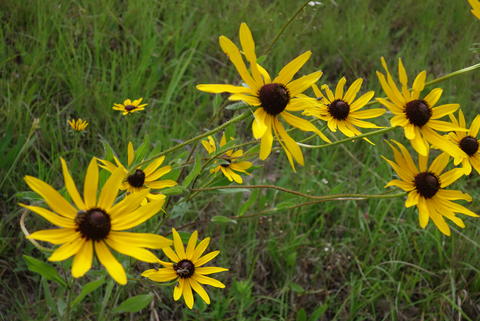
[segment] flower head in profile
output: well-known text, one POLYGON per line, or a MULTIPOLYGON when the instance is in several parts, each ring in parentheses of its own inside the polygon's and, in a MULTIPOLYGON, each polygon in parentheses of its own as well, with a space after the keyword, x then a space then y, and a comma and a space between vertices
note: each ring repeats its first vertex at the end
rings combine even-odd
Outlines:
MULTIPOLYGON (((236 172, 244 173, 248 175, 247 169, 253 166, 252 162, 246 161, 240 161, 244 154, 241 149, 235 151, 232 149, 226 151, 223 155, 218 156, 220 164, 214 168, 209 171, 212 173, 216 173, 221 171, 226 178, 231 182, 234 181, 239 184, 243 184, 243 178, 236 172)), ((217 150, 216 143, 212 136, 209 136, 207 140, 200 141, 209 154, 214 154, 217 150)), ((220 148, 226 145, 227 141, 224 133, 219 144, 220 148)), ((217 160, 215 164, 218 164, 217 160)))
POLYGON ((93 158, 88 167, 84 182, 83 199, 80 195, 68 169, 66 162, 61 159, 64 180, 67 191, 73 201, 73 205, 51 186, 41 180, 31 176, 26 176, 25 181, 31 189, 43 198, 51 210, 43 207, 19 204, 36 213, 58 227, 58 228, 37 231, 29 235, 28 238, 42 241, 46 241, 59 246, 47 260, 52 261, 62 261, 74 256, 71 271, 74 278, 81 277, 91 268, 94 250, 99 261, 103 265, 114 280, 120 284, 127 284, 127 278, 124 268, 111 253, 110 248, 118 252, 142 261, 153 263, 159 262, 158 258, 147 249, 161 249, 171 245, 171 241, 163 236, 146 233, 133 233, 125 231, 141 224, 160 211, 164 203, 164 199, 149 203, 144 206, 139 206, 148 190, 141 193, 131 195, 116 203, 115 202, 123 177, 123 172, 119 170, 114 171, 101 190, 97 199, 98 177, 98 169, 97 160, 93 158))
POLYGON ((123 115, 127 115, 136 112, 140 111, 145 109, 145 106, 147 106, 147 104, 141 104, 143 98, 138 98, 140 99, 133 100, 127 99, 121 104, 115 103, 112 109, 121 111, 123 115))
POLYGON ((79 118, 80 119, 72 119, 67 121, 67 122, 73 130, 78 131, 84 131, 88 125, 88 122, 79 118))
POLYGON ((478 0, 468 0, 472 8, 471 11, 474 16, 478 19, 480 19, 480 1, 478 0))
POLYGON ((442 131, 446 132, 463 129, 449 122, 438 120, 441 118, 454 112, 459 108, 459 104, 447 104, 434 107, 440 98, 443 90, 439 88, 434 88, 429 94, 422 98, 419 96, 425 87, 426 71, 423 71, 417 75, 410 90, 408 86, 408 77, 401 59, 399 59, 398 72, 401 85, 399 90, 389 71, 384 58, 382 56, 381 61, 386 73, 386 76, 377 71, 377 75, 380 81, 382 87, 388 98, 389 99, 377 98, 377 100, 391 111, 395 115, 391 120, 391 125, 403 127, 405 136, 410 142, 415 150, 420 154, 424 156, 428 156, 429 143, 444 151, 454 157, 460 157, 463 153, 457 146, 448 140, 443 139, 436 131, 442 131))
POLYGON ((395 179, 389 182, 386 186, 396 186, 409 193, 405 205, 406 207, 417 206, 419 214, 419 222, 421 227, 425 228, 431 218, 437 227, 443 234, 447 235, 451 234, 450 228, 445 221, 446 218, 452 221, 461 228, 465 227, 464 221, 455 215, 461 213, 470 216, 477 217, 479 216, 453 200, 461 200, 472 201, 472 196, 457 190, 449 190, 445 189, 459 178, 465 174, 463 168, 456 168, 442 173, 448 164, 450 156, 445 153, 440 154, 428 167, 428 156, 423 156, 419 154, 418 161, 418 167, 414 162, 407 149, 401 144, 394 141, 398 149, 391 145, 394 155, 395 162, 383 157, 394 170, 400 179, 395 179))
MULTIPOLYGON (((133 163, 135 159, 135 151, 132 143, 128 142, 127 159, 127 165, 126 167, 114 156, 115 164, 112 163, 106 160, 98 159, 101 163, 101 167, 113 173, 115 170, 120 169, 123 173, 123 181, 120 188, 130 193, 141 192, 147 190, 158 190, 177 185, 176 181, 170 179, 164 180, 158 180, 163 176, 170 172, 172 169, 170 165, 161 167, 160 168, 166 156, 162 156, 155 159, 143 168, 141 167, 137 167, 133 170, 129 171, 128 169, 133 163)), ((165 199, 165 194, 146 193, 146 198, 152 200, 165 199)))
POLYGON ((202 266, 214 259, 219 253, 219 251, 214 251, 207 254, 203 255, 210 241, 210 238, 203 239, 197 246, 198 235, 197 231, 193 232, 185 249, 179 234, 174 228, 172 228, 173 238, 173 242, 175 251, 169 247, 161 249, 165 254, 173 263, 160 261, 164 268, 145 270, 142 275, 156 282, 168 282, 173 280, 177 281, 173 294, 174 300, 177 301, 183 296, 185 303, 188 308, 192 309, 194 301, 192 289, 199 294, 205 303, 210 304, 210 297, 201 284, 205 284, 220 288, 226 288, 223 283, 205 275, 226 271, 229 269, 218 267, 202 266))
POLYGON ((322 76, 322 72, 318 71, 293 80, 295 75, 311 56, 311 51, 303 53, 286 65, 273 80, 265 69, 257 64, 257 59, 255 51, 255 44, 250 30, 246 24, 242 22, 239 34, 242 51, 249 64, 249 69, 246 65, 239 49, 231 40, 224 36, 220 36, 219 42, 222 49, 236 68, 246 86, 239 86, 223 84, 201 84, 196 86, 198 90, 213 93, 227 92, 232 94, 228 100, 243 101, 249 105, 257 108, 254 113, 255 118, 252 125, 252 129, 254 137, 261 140, 260 151, 260 159, 264 160, 271 154, 273 139, 274 135, 283 148, 293 169, 295 161, 304 166, 304 160, 302 152, 299 146, 292 137, 288 134, 280 120, 281 119, 292 126, 301 130, 315 132, 325 141, 330 142, 328 138, 309 121, 294 115, 292 112, 299 112, 316 104, 316 100, 303 94, 304 91, 310 87, 322 76))
MULTIPOLYGON (((459 131, 449 133, 448 136, 452 142, 458 146, 463 152, 461 156, 456 159, 455 163, 461 163, 466 175, 470 174, 473 166, 480 175, 480 142, 477 138, 480 127, 480 115, 477 115, 472 122, 470 127, 467 132, 459 131)), ((463 113, 460 109, 458 117, 458 120, 453 114, 449 115, 452 123, 459 127, 466 128, 466 121, 463 113)))
POLYGON ((346 78, 342 77, 339 81, 333 94, 327 84, 322 86, 323 93, 314 83, 313 88, 314 92, 320 104, 315 107, 307 109, 304 114, 318 118, 326 121, 329 128, 332 132, 336 132, 337 128, 344 134, 349 137, 360 135, 362 133, 355 127, 368 128, 381 128, 372 123, 362 120, 363 119, 374 118, 382 115, 387 111, 382 108, 377 108, 365 110, 360 110, 374 97, 374 91, 370 91, 364 94, 355 100, 356 96, 360 90, 363 80, 360 78, 354 81, 348 89, 344 93, 344 89, 346 82, 346 78))

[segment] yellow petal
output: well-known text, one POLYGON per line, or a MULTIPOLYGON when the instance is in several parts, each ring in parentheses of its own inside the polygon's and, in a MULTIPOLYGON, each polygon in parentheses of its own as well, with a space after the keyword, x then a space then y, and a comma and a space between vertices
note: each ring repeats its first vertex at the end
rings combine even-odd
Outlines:
POLYGON ((152 174, 163 162, 165 158, 165 156, 160 156, 162 157, 159 157, 154 160, 143 170, 146 176, 148 176, 152 174))
POLYGON ((100 196, 98 202, 98 206, 103 209, 107 211, 111 208, 114 202, 121 184, 124 178, 124 172, 120 167, 113 172, 105 183, 101 191, 100 196))
POLYGON ((170 166, 164 166, 149 175, 145 177, 145 182, 150 182, 154 181, 170 172, 172 169, 172 167, 170 166))
POLYGON ((195 248, 198 238, 198 232, 196 231, 194 231, 191 235, 188 242, 186 250, 186 258, 190 260, 192 260, 193 255, 195 250, 195 248))
POLYGON ((439 88, 436 88, 430 91, 430 92, 424 99, 427 103, 430 108, 432 108, 437 103, 441 96, 443 92, 443 89, 439 88))
POLYGON ((228 97, 228 99, 232 101, 242 101, 249 105, 254 106, 260 106, 261 104, 261 102, 258 97, 250 95, 242 94, 234 94, 228 97))
POLYGON ((411 191, 408 195, 405 203, 405 207, 407 207, 407 208, 418 204, 419 199, 419 195, 417 191, 411 191))
POLYGON ((82 247, 86 239, 79 237, 70 242, 62 245, 56 249, 48 259, 50 261, 62 261, 78 253, 78 252, 82 247))
POLYGON ((133 212, 126 212, 118 213, 111 221, 112 230, 117 231, 126 230, 141 224, 156 214, 160 211, 165 201, 166 200, 162 199, 161 200, 149 202, 149 203, 139 208, 133 212))
POLYGON ((167 238, 160 235, 148 233, 142 233, 122 232, 110 231, 109 238, 115 239, 118 242, 129 244, 135 244, 135 246, 153 249, 159 249, 170 246, 174 243, 167 238))
POLYGON ((70 242, 75 239, 80 237, 80 233, 76 232, 75 229, 67 228, 55 228, 57 229, 40 230, 33 233, 27 236, 28 239, 32 239, 49 242, 53 244, 61 244, 70 242))
MULTIPOLYGON (((350 105, 350 111, 353 112, 354 112, 363 107, 372 99, 375 93, 373 92, 375 91, 369 91, 361 96, 350 105)), ((383 109, 370 109, 373 110, 385 110, 383 109)))
POLYGON ((476 138, 480 129, 480 115, 477 115, 472 122, 471 125, 469 132, 469 136, 470 135, 475 138, 476 138))
POLYGON ((227 271, 228 271, 228 269, 219 267, 196 267, 195 269, 195 273, 206 275, 216 273, 227 271))
POLYGON ((446 187, 450 185, 461 177, 465 174, 463 169, 461 168, 456 168, 446 172, 439 177, 440 179, 441 186, 442 188, 446 187))
POLYGON ((73 277, 77 278, 83 276, 86 272, 90 270, 92 264, 93 254, 93 241, 86 241, 78 252, 75 256, 73 260, 71 271, 73 277))
POLYGON ((423 71, 419 73, 415 79, 413 84, 412 89, 417 92, 421 92, 424 89, 425 85, 426 75, 426 71, 423 71))
POLYGON ((31 206, 20 203, 19 204, 19 205, 36 213, 44 218, 53 224, 60 227, 75 229, 77 227, 73 220, 72 219, 63 217, 56 214, 44 208, 35 206, 31 206))
POLYGON ((60 158, 61 162, 64 179, 65 185, 68 192, 73 201, 77 207, 78 208, 82 210, 85 210, 86 208, 85 204, 82 199, 72 178, 68 169, 68 167, 64 159, 60 158))
POLYGON ((273 141, 272 128, 273 117, 269 115, 266 115, 265 119, 265 123, 266 129, 261 139, 259 158, 262 160, 264 160, 270 155, 273 141))
POLYGON ((120 253, 134 258, 140 261, 151 263, 157 263, 159 260, 153 253, 146 249, 139 247, 134 243, 119 242, 109 235, 105 241, 111 248, 120 253))
POLYGON ((128 142, 127 155, 127 164, 129 167, 132 163, 135 157, 134 148, 132 143, 130 142, 128 142))
POLYGON ((301 68, 308 60, 311 57, 312 53, 311 51, 306 51, 291 61, 286 65, 282 68, 278 75, 273 81, 273 83, 287 84, 291 81, 293 77, 301 68))
POLYGON ((173 280, 177 278, 178 276, 174 270, 170 268, 162 268, 164 269, 154 270, 147 270, 152 272, 148 273, 146 273, 147 271, 143 272, 142 275, 148 278, 153 281, 158 282, 168 282, 173 280))
POLYGON ((320 72, 315 72, 304 76, 292 81, 286 85, 287 88, 291 97, 294 97, 309 88, 320 79, 323 73, 319 71, 320 72))
POLYGON ((232 93, 251 93, 251 89, 247 87, 230 85, 226 84, 200 84, 195 87, 199 90, 210 93, 221 93, 225 92, 232 93))
POLYGON ((191 259, 192 262, 197 261, 200 256, 202 255, 208 246, 210 241, 210 240, 209 236, 201 241, 195 249, 194 253, 191 259))
POLYGON ((256 59, 257 59, 255 51, 255 44, 251 32, 246 23, 241 23, 239 34, 240 38, 240 42, 243 50, 244 55, 249 62, 253 77, 257 83, 262 83, 263 79, 259 70, 258 69, 256 59))
POLYGON ((124 286, 127 282, 127 277, 124 269, 122 265, 117 261, 103 241, 97 241, 99 242, 94 242, 95 246, 95 251, 100 262, 106 269, 107 271, 116 282, 124 286))
POLYGON ((424 229, 428 223, 430 215, 429 214, 428 208, 426 204, 426 200, 422 197, 419 197, 418 204, 419 217, 419 221, 420 227, 424 229))
POLYGON ((56 191, 53 187, 46 183, 34 177, 30 176, 25 176, 24 179, 28 186, 36 193, 42 197, 50 208, 55 212, 65 217, 71 218, 75 218, 77 211, 70 203, 65 200, 61 194, 56 191))
POLYGON ((166 248, 162 248, 162 250, 167 257, 172 261, 175 262, 175 263, 180 261, 180 259, 176 253, 169 247, 164 247, 166 248))
POLYGON ((342 77, 338 82, 335 91, 335 98, 338 99, 343 99, 344 87, 346 82, 346 78, 344 77, 342 77))
POLYGON ((267 114, 263 108, 258 108, 254 113, 254 120, 252 124, 252 129, 253 135, 255 139, 260 139, 264 135, 268 128, 266 124, 266 120, 267 114))
POLYGON ((93 157, 90 162, 88 167, 84 182, 84 198, 85 204, 87 208, 92 208, 96 206, 96 202, 98 182, 98 168, 95 156, 93 157))
POLYGON ((179 300, 183 293, 184 279, 180 279, 182 278, 178 279, 178 283, 174 288, 174 294, 173 292, 174 299, 175 301, 179 300))
POLYGON ((191 278, 187 280, 189 280, 191 286, 195 292, 197 292, 206 304, 210 304, 210 299, 206 291, 205 290, 195 279, 191 278))
POLYGON ((352 83, 345 94, 344 99, 349 105, 352 104, 357 94, 360 89, 363 82, 363 80, 362 78, 358 78, 352 83))
POLYGON ((273 122, 274 129, 284 144, 283 148, 287 150, 286 151, 291 153, 296 162, 303 166, 304 164, 304 160, 302 152, 299 146, 298 145, 288 134, 281 123, 275 118, 273 122))
POLYGON ((214 259, 220 252, 221 251, 213 251, 199 258, 198 260, 194 261, 195 266, 201 266, 214 259))
POLYGON ((175 250, 175 251, 180 259, 180 260, 185 259, 187 258, 184 246, 180 236, 177 231, 173 228, 172 229, 173 239, 173 243, 175 250))
MULTIPOLYGON (((458 104, 446 104, 444 105, 438 106, 432 109, 432 115, 431 119, 434 120, 434 119, 438 119, 446 115, 452 114, 453 113, 457 110, 459 109, 460 105, 458 104)), ((458 127, 460 126, 456 126, 454 127, 458 127)))
POLYGON ((231 40, 224 36, 220 36, 219 39, 220 46, 224 52, 229 58, 237 70, 239 74, 243 80, 250 88, 258 91, 259 87, 248 71, 238 48, 231 40))
POLYGON ((198 283, 210 285, 219 288, 225 288, 225 285, 221 282, 217 280, 203 275, 197 274, 196 275, 195 273, 194 278, 198 283))
POLYGON ((188 278, 184 280, 183 291, 182 290, 185 303, 189 309, 192 309, 193 308, 194 300, 191 286, 188 278))

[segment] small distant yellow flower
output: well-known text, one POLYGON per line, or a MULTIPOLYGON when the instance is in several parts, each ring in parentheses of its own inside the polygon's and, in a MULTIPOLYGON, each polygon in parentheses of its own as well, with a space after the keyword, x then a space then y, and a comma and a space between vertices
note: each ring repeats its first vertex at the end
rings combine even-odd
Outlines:
POLYGON ((271 154, 273 139, 272 131, 283 148, 291 166, 295 171, 294 160, 303 167, 304 159, 301 149, 294 139, 289 135, 282 124, 280 118, 290 125, 303 131, 314 132, 327 142, 331 142, 316 126, 306 119, 296 116, 292 112, 302 111, 316 104, 316 100, 302 93, 313 85, 322 75, 322 71, 317 71, 293 80, 295 75, 311 56, 311 51, 307 51, 295 58, 280 70, 279 75, 272 80, 268 72, 258 64, 255 49, 255 44, 250 30, 246 23, 241 23, 239 34, 242 52, 249 64, 249 70, 244 61, 240 50, 231 40, 224 36, 220 36, 219 40, 220 46, 237 70, 246 86, 238 86, 226 84, 199 84, 196 88, 204 92, 215 93, 227 92, 232 94, 228 99, 234 101, 243 101, 251 106, 258 107, 253 114, 255 118, 252 124, 252 131, 255 139, 261 139, 259 156, 263 161, 271 154))
POLYGON ((201 267, 216 257, 220 252, 214 251, 202 256, 210 241, 210 238, 203 239, 196 247, 198 236, 198 231, 193 232, 185 249, 179 234, 173 227, 172 227, 174 251, 169 247, 162 249, 166 256, 175 263, 163 262, 159 262, 165 267, 160 269, 150 269, 143 272, 142 275, 156 282, 168 282, 176 279, 178 282, 174 289, 173 295, 175 302, 183 296, 185 302, 188 308, 192 309, 194 302, 192 290, 198 293, 205 303, 210 304, 210 298, 201 284, 205 284, 220 288, 226 288, 223 283, 215 279, 206 276, 206 275, 219 272, 228 271, 228 269, 219 267, 201 267))
POLYGON ((360 119, 372 118, 380 116, 384 114, 386 110, 382 108, 376 108, 360 111, 374 96, 374 91, 370 91, 364 94, 355 101, 356 96, 362 84, 363 80, 360 78, 354 81, 344 94, 344 87, 347 79, 343 76, 339 81, 337 85, 334 94, 326 84, 322 86, 325 96, 315 84, 312 87, 317 98, 321 100, 318 106, 306 110, 304 114, 318 118, 326 121, 329 128, 332 132, 336 132, 337 128, 344 134, 349 137, 360 135, 361 133, 355 126, 363 128, 382 128, 374 124, 360 119))
POLYGON ((421 228, 425 228, 431 218, 439 230, 448 236, 452 233, 444 218, 451 220, 459 227, 464 228, 466 224, 455 214, 460 213, 474 217, 478 217, 478 215, 461 205, 453 202, 455 200, 464 200, 471 202, 473 197, 458 190, 446 190, 444 188, 450 185, 464 175, 464 170, 461 168, 455 168, 442 174, 449 161, 450 156, 446 153, 440 154, 427 168, 428 156, 418 155, 418 168, 407 150, 402 144, 394 141, 398 148, 390 145, 394 153, 394 162, 382 156, 394 170, 400 179, 395 179, 389 182, 385 187, 392 186, 396 186, 408 192, 405 207, 417 206, 419 214, 419 223, 421 228))
MULTIPOLYGON (((126 168, 115 156, 114 158, 116 165, 106 160, 98 159, 103 164, 99 166, 113 173, 118 168, 120 168, 124 174, 124 178, 120 188, 130 193, 135 193, 151 189, 155 190, 170 187, 177 185, 177 182, 173 180, 158 180, 172 170, 171 166, 165 166, 158 168, 163 162, 166 156, 162 156, 155 159, 144 168, 137 168, 133 171, 129 172, 128 167, 131 166, 135 158, 135 153, 133 145, 130 141, 128 144, 127 159, 127 166, 126 168)), ((145 195, 147 199, 152 200, 164 199, 166 195, 160 194, 149 193, 145 195)))
POLYGON ((143 110, 144 110, 146 105, 148 104, 139 104, 142 102, 143 98, 139 98, 139 99, 132 101, 130 99, 126 99, 123 103, 124 104, 119 104, 115 103, 112 109, 122 111, 123 113, 121 114, 125 115, 143 110))
MULTIPOLYGON (((226 151, 224 155, 223 155, 218 158, 224 162, 209 171, 212 173, 218 173, 216 172, 221 171, 229 181, 234 181, 239 184, 243 183, 242 177, 238 174, 235 171, 244 173, 248 175, 247 169, 253 166, 252 162, 246 161, 236 161, 243 156, 243 150, 240 149, 236 151, 230 150, 226 151)), ((216 143, 212 136, 209 136, 207 140, 200 141, 209 154, 212 154, 216 152, 216 143)), ((220 147, 223 147, 226 143, 226 138, 224 133, 220 142, 220 147)))
POLYGON ((84 131, 88 125, 88 122, 79 118, 80 119, 72 119, 67 121, 71 128, 75 130, 76 131, 84 131))
POLYGON ((24 178, 28 186, 35 192, 43 198, 51 210, 43 207, 20 204, 24 208, 31 210, 58 227, 56 228, 36 231, 28 236, 28 238, 52 243, 60 246, 55 249, 48 259, 50 261, 62 261, 74 256, 71 269, 72 276, 76 278, 83 276, 91 268, 95 251, 99 262, 103 265, 115 281, 122 285, 127 283, 127 276, 123 267, 111 253, 110 248, 118 252, 142 261, 156 264, 160 260, 146 248, 157 249, 170 246, 172 242, 163 236, 147 233, 134 233, 125 231, 137 226, 149 219, 160 211, 164 203, 164 198, 144 206, 139 206, 146 192, 128 196, 120 201, 116 201, 123 174, 121 170, 115 170, 98 192, 98 180, 99 176, 96 158, 92 158, 86 173, 82 198, 72 178, 66 163, 62 158, 61 161, 66 190, 75 205, 73 205, 51 186, 38 178, 28 176, 24 178))
MULTIPOLYGON (((473 166, 480 175, 480 153, 479 144, 480 142, 477 138, 480 127, 480 115, 477 115, 471 124, 470 128, 467 132, 459 131, 449 133, 448 136, 463 152, 462 156, 455 159, 455 164, 462 163, 466 175, 470 174, 473 166)), ((466 122, 462 111, 460 109, 459 114, 459 121, 453 114, 449 115, 454 125, 461 127, 466 127, 466 122)))
POLYGON ((472 8, 471 10, 472 14, 476 16, 479 20, 480 18, 480 1, 476 0, 468 0, 472 8))
POLYGON ((459 157, 463 154, 460 148, 444 138, 435 131, 449 132, 456 130, 465 130, 449 122, 439 120, 440 118, 453 113, 460 107, 459 104, 447 104, 434 107, 442 95, 443 90, 440 88, 434 88, 424 98, 420 98, 420 94, 424 90, 426 77, 426 71, 423 71, 417 75, 410 90, 408 84, 408 77, 401 59, 399 59, 398 71, 401 88, 398 88, 388 69, 385 59, 382 56, 381 61, 382 65, 386 72, 386 76, 377 71, 377 75, 381 85, 389 99, 377 98, 377 100, 391 111, 395 115, 390 121, 392 126, 398 126, 403 127, 405 136, 410 142, 415 150, 423 156, 427 156, 429 151, 429 143, 454 157, 459 157))

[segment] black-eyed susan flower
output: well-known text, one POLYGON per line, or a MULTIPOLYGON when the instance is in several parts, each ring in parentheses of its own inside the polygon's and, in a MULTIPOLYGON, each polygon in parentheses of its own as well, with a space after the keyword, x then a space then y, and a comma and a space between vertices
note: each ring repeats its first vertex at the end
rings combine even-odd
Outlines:
MULTIPOLYGON (((132 164, 135 159, 135 151, 132 143, 128 142, 127 159, 127 168, 115 156, 114 158, 116 165, 106 160, 98 159, 101 163, 101 167, 113 173, 116 169, 120 168, 124 175, 123 181, 120 188, 130 193, 140 192, 146 190, 158 190, 177 185, 176 181, 170 179, 166 180, 158 180, 163 176, 170 172, 172 170, 171 165, 160 167, 165 159, 164 155, 153 160, 147 165, 144 168, 138 167, 130 171, 128 169, 132 164)), ((146 198, 150 200, 156 200, 165 198, 164 194, 147 193, 146 198)))
POLYGON ((210 304, 210 297, 201 284, 210 285, 219 288, 226 288, 223 283, 205 275, 226 271, 229 269, 218 267, 202 266, 214 259, 219 253, 219 251, 214 251, 207 254, 203 255, 210 242, 210 238, 206 238, 197 245, 198 235, 197 231, 193 232, 189 239, 186 249, 185 249, 179 234, 174 228, 172 228, 173 238, 173 243, 175 251, 168 247, 161 249, 165 254, 173 263, 160 261, 164 268, 157 269, 152 269, 144 271, 142 275, 156 282, 168 282, 176 279, 177 283, 174 288, 173 295, 175 302, 183 296, 185 302, 188 308, 192 309, 194 301, 192 289, 199 294, 205 303, 210 304))
POLYGON ((434 223, 441 232, 446 235, 450 235, 451 231, 444 218, 451 220, 458 226, 462 228, 465 227, 464 221, 455 215, 461 213, 469 216, 478 217, 478 215, 461 205, 451 201, 460 200, 472 201, 472 196, 457 190, 446 190, 444 188, 450 185, 465 174, 463 168, 456 168, 448 171, 442 174, 449 161, 450 156, 445 153, 440 154, 427 168, 428 156, 423 156, 419 154, 417 167, 407 149, 401 144, 395 141, 398 149, 391 145, 394 155, 395 162, 383 157, 394 170, 400 179, 395 179, 389 182, 386 186, 396 186, 409 193, 405 203, 405 207, 417 206, 419 214, 419 223, 422 228, 425 228, 431 218, 434 223))
POLYGON ((377 100, 391 111, 394 115, 390 121, 392 126, 398 126, 403 127, 405 136, 411 143, 414 149, 420 154, 424 156, 428 155, 429 143, 444 151, 454 157, 460 157, 463 153, 458 147, 448 140, 444 139, 436 131, 442 131, 447 132, 462 129, 449 122, 438 120, 441 118, 456 111, 459 107, 459 104, 447 104, 434 107, 440 98, 443 91, 441 88, 435 88, 423 98, 419 97, 425 86, 426 71, 422 71, 416 76, 411 91, 408 87, 408 79, 407 74, 401 59, 399 59, 398 71, 401 88, 398 88, 389 71, 384 58, 382 56, 381 61, 386 73, 386 77, 381 73, 377 71, 377 75, 384 91, 389 99, 377 98, 377 100))
POLYGON ((254 113, 255 118, 252 125, 253 136, 257 139, 261 139, 260 152, 260 159, 264 160, 270 155, 273 141, 272 131, 282 146, 291 165, 294 169, 293 160, 302 165, 304 164, 303 154, 298 144, 289 135, 280 121, 280 117, 290 125, 303 131, 316 132, 324 141, 331 141, 310 122, 291 113, 304 110, 316 104, 316 100, 303 94, 304 91, 310 87, 322 76, 322 72, 318 71, 294 80, 293 77, 311 56, 311 51, 305 52, 286 65, 279 73, 277 77, 272 80, 269 74, 264 68, 257 64, 257 59, 255 51, 255 44, 250 30, 246 23, 241 23, 239 35, 243 53, 249 63, 250 70, 248 70, 239 49, 231 40, 224 36, 220 36, 219 42, 222 49, 236 68, 246 86, 238 86, 223 84, 201 84, 196 86, 198 90, 213 93, 227 92, 232 94, 228 100, 242 101, 257 108, 254 113))
POLYGON ((480 1, 478 0, 468 0, 472 8, 471 11, 474 16, 478 19, 480 19, 480 1))
POLYGON ((67 122, 73 130, 78 131, 84 131, 88 125, 88 122, 79 118, 80 119, 72 119, 67 121, 67 122))
POLYGON ((115 103, 112 109, 122 111, 122 114, 125 115, 140 111, 145 109, 145 106, 147 106, 147 104, 141 104, 143 98, 141 98, 134 100, 127 99, 122 103, 124 104, 119 104, 115 103))
POLYGON ((342 77, 339 81, 335 89, 335 93, 326 85, 322 86, 324 93, 314 84, 312 87, 316 96, 320 103, 315 107, 307 109, 304 114, 318 118, 326 121, 329 128, 332 132, 336 132, 337 128, 344 134, 349 137, 362 134, 356 127, 367 128, 382 128, 372 123, 361 119, 375 118, 382 115, 387 111, 382 108, 376 108, 365 110, 360 110, 374 97, 374 91, 370 91, 364 94, 355 100, 356 96, 362 85, 363 79, 359 78, 353 82, 346 92, 343 91, 346 83, 346 78, 342 77))
MULTIPOLYGON (((448 136, 462 151, 462 156, 455 160, 455 164, 461 163, 466 175, 470 174, 473 166, 480 175, 480 142, 477 138, 480 127, 480 115, 477 115, 472 122, 470 127, 467 132, 459 131, 449 133, 448 136)), ((452 114, 449 115, 452 123, 459 127, 466 128, 466 121, 463 112, 459 110, 459 120, 452 114)))
POLYGON ((158 249, 170 246, 172 242, 165 237, 153 234, 124 232, 144 222, 160 211, 164 203, 163 199, 138 207, 148 191, 128 196, 119 202, 114 203, 123 179, 123 172, 119 170, 114 171, 101 190, 97 199, 98 175, 98 169, 97 160, 93 158, 88 167, 84 182, 83 199, 80 195, 68 169, 66 162, 61 159, 64 180, 67 191, 75 205, 71 204, 58 192, 51 186, 43 181, 34 177, 26 176, 25 181, 31 189, 43 198, 52 211, 42 207, 19 204, 38 214, 59 228, 36 231, 27 238, 50 242, 58 246, 47 260, 52 261, 62 261, 74 256, 71 270, 73 277, 81 277, 91 268, 94 250, 98 259, 115 281, 121 284, 127 284, 127 277, 123 267, 112 254, 109 248, 142 261, 153 263, 159 262, 157 257, 147 249, 158 249))
MULTIPOLYGON (((244 156, 243 150, 240 149, 235 151, 232 149, 228 150, 222 155, 218 157, 221 163, 217 166, 209 171, 212 173, 216 173, 221 171, 226 178, 231 182, 234 181, 239 184, 243 183, 242 177, 235 172, 240 172, 249 175, 249 174, 246 170, 254 165, 248 161, 238 161, 244 156)), ((200 141, 209 154, 214 154, 217 150, 216 143, 212 136, 209 136, 207 140, 200 141)), ((223 134, 219 146, 221 147, 225 146, 227 142, 225 134, 223 134)))

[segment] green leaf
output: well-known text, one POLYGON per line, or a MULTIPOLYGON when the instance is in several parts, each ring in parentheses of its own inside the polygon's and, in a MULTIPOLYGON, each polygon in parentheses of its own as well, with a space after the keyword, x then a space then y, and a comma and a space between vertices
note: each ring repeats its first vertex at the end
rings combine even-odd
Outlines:
POLYGON ((225 109, 230 110, 237 110, 248 107, 248 105, 243 102, 238 102, 236 103, 230 104, 225 107, 225 109))
POLYGON ((174 186, 162 190, 161 193, 168 196, 171 195, 178 195, 183 194, 186 190, 187 189, 182 186, 174 186))
POLYGON ((147 306, 149 305, 153 298, 153 294, 145 294, 143 295, 139 295, 129 298, 122 302, 119 306, 115 307, 112 311, 114 313, 133 312, 137 312, 143 309, 147 306))
POLYGON ((319 321, 322 316, 323 316, 326 311, 328 307, 328 303, 324 303, 324 304, 317 308, 315 310, 312 314, 310 318, 309 317, 309 321, 319 321))
POLYGON ((193 180, 198 176, 201 170, 201 153, 196 153, 195 158, 195 162, 193 168, 184 180, 183 179, 182 185, 184 188, 188 187, 193 180))
POLYGON ((212 222, 217 223, 230 223, 237 224, 237 221, 232 219, 225 216, 213 216, 211 219, 212 222))
POLYGON ((257 189, 252 191, 250 196, 248 200, 242 204, 242 205, 239 210, 238 215, 239 216, 240 216, 244 215, 246 211, 250 208, 251 205, 255 203, 258 197, 260 190, 261 189, 257 189))
POLYGON ((92 281, 84 285, 80 293, 71 303, 71 307, 73 307, 79 303, 90 293, 94 291, 99 287, 105 283, 105 281, 103 278, 98 280, 92 281))
POLYGON ((298 310, 296 316, 296 321, 307 321, 307 316, 306 311, 302 308, 298 310))
POLYGON ((46 263, 32 257, 26 255, 22 255, 25 261, 29 270, 39 274, 46 279, 57 282, 60 286, 66 287, 66 282, 60 277, 58 273, 54 267, 46 263))
POLYGON ((296 283, 292 282, 290 283, 290 287, 292 291, 297 293, 301 293, 305 292, 304 288, 300 285, 296 283))
POLYGON ((233 188, 223 189, 219 189, 219 191, 220 193, 229 194, 243 192, 249 192, 250 190, 246 188, 242 188, 241 187, 237 188, 233 188))

